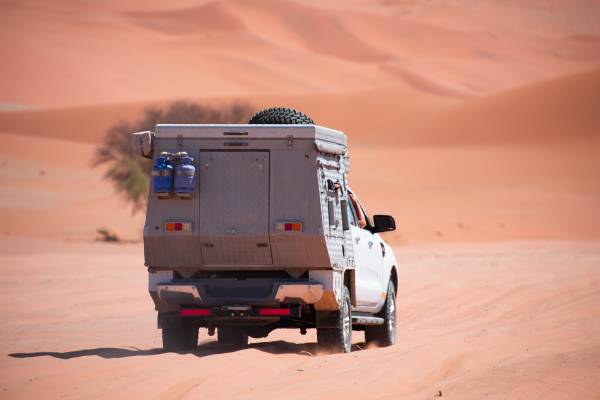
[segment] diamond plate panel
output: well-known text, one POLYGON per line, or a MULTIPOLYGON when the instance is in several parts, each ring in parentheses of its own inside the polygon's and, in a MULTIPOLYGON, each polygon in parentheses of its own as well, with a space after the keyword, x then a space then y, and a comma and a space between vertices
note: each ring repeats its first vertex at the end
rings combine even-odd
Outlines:
POLYGON ((235 151, 201 151, 199 168, 200 206, 200 233, 202 240, 202 256, 205 265, 220 265, 243 264, 267 265, 272 263, 268 234, 269 214, 269 152, 235 151))

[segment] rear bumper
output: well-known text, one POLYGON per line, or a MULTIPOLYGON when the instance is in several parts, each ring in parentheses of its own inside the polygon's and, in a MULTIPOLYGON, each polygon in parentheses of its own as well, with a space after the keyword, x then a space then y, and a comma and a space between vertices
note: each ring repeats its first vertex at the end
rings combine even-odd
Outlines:
POLYGON ((215 306, 240 304, 253 305, 302 304, 315 304, 323 297, 323 285, 305 281, 261 282, 256 283, 251 280, 243 281, 206 279, 202 280, 162 283, 156 285, 157 294, 161 301, 168 304, 183 306, 187 305, 204 306, 215 306))

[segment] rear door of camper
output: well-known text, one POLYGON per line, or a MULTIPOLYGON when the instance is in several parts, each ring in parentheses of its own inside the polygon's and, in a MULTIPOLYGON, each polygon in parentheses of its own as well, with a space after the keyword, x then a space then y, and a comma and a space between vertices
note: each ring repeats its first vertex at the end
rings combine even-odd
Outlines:
POLYGON ((210 150, 206 151, 200 150, 199 160, 200 204, 200 234, 202 238, 202 255, 205 265, 272 265, 272 258, 269 240, 269 151, 238 151, 234 150, 218 151, 210 150))

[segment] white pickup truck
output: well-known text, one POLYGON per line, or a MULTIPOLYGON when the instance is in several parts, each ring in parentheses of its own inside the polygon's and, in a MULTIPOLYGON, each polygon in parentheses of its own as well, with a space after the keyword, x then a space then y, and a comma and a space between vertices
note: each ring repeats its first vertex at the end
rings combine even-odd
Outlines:
POLYGON ((158 313, 158 327, 162 329, 163 346, 166 351, 187 351, 196 348, 199 328, 207 328, 210 336, 216 331, 219 345, 246 346, 250 337, 265 337, 275 328, 294 328, 305 334, 308 328, 316 328, 319 345, 333 352, 351 352, 352 330, 365 330, 366 342, 384 346, 394 345, 396 331, 395 300, 398 283, 397 263, 392 248, 380 237, 380 233, 396 229, 393 217, 385 215, 370 216, 348 185, 349 157, 346 135, 339 131, 316 125, 309 117, 292 109, 272 108, 258 112, 246 125, 157 125, 154 132, 140 132, 132 135, 134 152, 154 160, 144 233, 145 264, 149 273, 149 291, 158 313))

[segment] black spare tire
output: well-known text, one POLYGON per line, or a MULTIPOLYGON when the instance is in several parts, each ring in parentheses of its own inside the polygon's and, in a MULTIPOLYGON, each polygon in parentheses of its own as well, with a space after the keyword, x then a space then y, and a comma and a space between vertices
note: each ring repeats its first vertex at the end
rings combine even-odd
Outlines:
POLYGON ((305 114, 301 112, 291 108, 276 107, 262 110, 257 113, 249 120, 249 124, 286 124, 301 125, 314 124, 313 120, 305 114))

